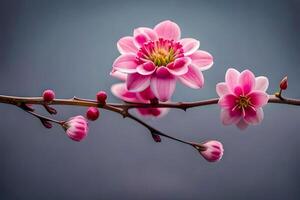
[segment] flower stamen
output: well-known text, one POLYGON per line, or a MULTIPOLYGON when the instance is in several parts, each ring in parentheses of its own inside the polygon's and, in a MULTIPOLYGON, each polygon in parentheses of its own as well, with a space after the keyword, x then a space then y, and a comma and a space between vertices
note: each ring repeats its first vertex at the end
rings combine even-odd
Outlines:
POLYGON ((243 109, 242 108, 244 109, 250 106, 251 106, 251 102, 249 97, 243 96, 241 96, 236 100, 237 106, 239 109, 243 109))
POLYGON ((146 60, 152 61, 155 65, 157 67, 165 66, 170 63, 174 61, 175 61, 176 58, 181 57, 183 56, 183 52, 182 45, 179 43, 172 40, 166 40, 161 38, 155 42, 151 41, 149 42, 144 44, 140 49, 138 53, 138 60, 142 61, 142 62, 146 60))

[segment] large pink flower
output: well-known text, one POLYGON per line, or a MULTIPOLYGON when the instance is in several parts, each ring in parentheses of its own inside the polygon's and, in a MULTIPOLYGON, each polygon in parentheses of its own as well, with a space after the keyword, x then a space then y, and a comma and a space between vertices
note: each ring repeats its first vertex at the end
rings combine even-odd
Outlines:
POLYGON ((220 97, 219 104, 222 108, 221 113, 221 119, 224 125, 236 124, 239 129, 245 129, 249 125, 255 125, 260 123, 263 119, 263 112, 262 107, 267 104, 269 97, 266 91, 268 87, 269 83, 267 78, 263 76, 255 77, 251 71, 247 70, 240 73, 236 69, 231 68, 227 70, 225 77, 225 82, 219 83, 217 84, 216 89, 217 92, 220 97))
POLYGON ((134 30, 133 36, 127 36, 120 39, 117 44, 121 56, 118 57, 113 64, 113 71, 116 71, 128 74, 126 85, 127 90, 131 92, 140 92, 150 87, 155 97, 162 101, 166 101, 170 99, 175 89, 177 78, 184 84, 192 88, 201 88, 205 82, 201 71, 208 69, 213 65, 213 57, 207 52, 199 50, 200 42, 191 38, 186 38, 180 39, 181 32, 179 27, 176 23, 169 21, 163 21, 155 26, 154 29, 143 27, 138 28, 134 30))
MULTIPOLYGON (((148 87, 144 90, 140 92, 134 92, 128 91, 127 86, 126 88, 126 83, 122 82, 124 83, 119 83, 112 85, 111 90, 114 95, 124 101, 136 103, 150 103, 152 99, 156 98, 155 97, 153 93, 150 88, 151 87, 148 87)), ((169 108, 136 108, 137 112, 141 115, 147 117, 161 117, 168 113, 169 108)), ((110 73, 112 74, 111 75, 124 81, 126 81, 128 75, 115 71, 110 73)))

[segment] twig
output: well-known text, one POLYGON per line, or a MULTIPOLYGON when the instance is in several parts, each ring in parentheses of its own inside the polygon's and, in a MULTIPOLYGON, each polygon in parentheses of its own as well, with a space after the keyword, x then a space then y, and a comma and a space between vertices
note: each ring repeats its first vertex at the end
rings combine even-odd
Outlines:
MULTIPOLYGON (((124 104, 111 103, 101 104, 94 100, 87 99, 83 99, 76 97, 69 99, 55 99, 51 102, 47 102, 48 105, 66 105, 75 106, 96 107, 111 111, 117 113, 121 114, 125 118, 129 118, 135 121, 143 126, 149 130, 151 134, 156 134, 179 142, 190 145, 194 146, 193 143, 182 140, 168 135, 159 130, 156 129, 133 115, 129 113, 129 109, 138 108, 173 108, 185 110, 189 108, 198 107, 215 104, 217 104, 219 100, 218 98, 192 102, 184 102, 150 103, 133 103, 127 102, 124 104)), ((0 103, 12 104, 20 107, 25 104, 35 104, 44 105, 45 103, 42 97, 24 97, 8 96, 0 95, 0 103)), ((274 95, 271 95, 268 103, 286 104, 291 105, 300 106, 300 99, 282 98, 284 97, 279 98, 274 95)), ((32 111, 24 110, 27 112, 39 118, 56 123, 60 124, 63 122, 42 116, 32 111)))

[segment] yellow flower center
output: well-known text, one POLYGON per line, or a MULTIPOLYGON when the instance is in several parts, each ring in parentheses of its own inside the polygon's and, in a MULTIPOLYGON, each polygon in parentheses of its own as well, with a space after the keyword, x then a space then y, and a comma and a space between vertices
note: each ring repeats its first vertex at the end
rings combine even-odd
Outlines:
POLYGON ((172 40, 166 40, 161 38, 156 41, 150 41, 144 44, 143 45, 139 50, 137 57, 138 60, 141 64, 147 61, 152 61, 155 65, 157 67, 166 66, 170 63, 172 63, 176 59, 184 56, 184 52, 182 46, 179 42, 175 42, 172 40))
POLYGON ((251 105, 250 99, 249 97, 241 96, 240 97, 240 98, 236 100, 237 106, 239 109, 246 108, 251 105))
POLYGON ((168 50, 164 48, 160 48, 156 49, 150 54, 148 59, 152 61, 156 66, 165 66, 169 63, 173 62, 175 60, 175 56, 176 56, 173 49, 171 48, 168 50))

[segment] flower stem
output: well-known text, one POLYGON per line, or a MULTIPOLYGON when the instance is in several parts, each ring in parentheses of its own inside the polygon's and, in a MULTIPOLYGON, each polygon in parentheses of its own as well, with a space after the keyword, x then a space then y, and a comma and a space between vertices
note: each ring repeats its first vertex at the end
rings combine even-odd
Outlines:
MULTIPOLYGON (((173 102, 163 103, 159 102, 155 103, 133 103, 127 102, 123 104, 111 103, 101 104, 95 100, 85 99, 75 97, 70 99, 55 99, 51 102, 47 102, 48 105, 68 105, 73 106, 96 107, 101 108, 113 112, 121 114, 125 118, 129 118, 135 121, 143 126, 149 130, 151 134, 155 134, 177 141, 181 143, 190 145, 195 147, 194 143, 179 139, 175 137, 168 135, 157 129, 151 126, 135 116, 129 113, 129 109, 138 108, 173 108, 185 110, 189 108, 198 107, 217 104, 220 99, 216 98, 206 100, 191 102, 173 102)), ((61 125, 64 121, 57 121, 57 120, 40 115, 32 111, 23 109, 21 105, 27 104, 31 104, 46 105, 42 97, 21 97, 0 95, 0 103, 12 104, 21 108, 32 115, 38 118, 53 122, 61 125)), ((271 95, 268 103, 285 104, 291 105, 300 106, 300 99, 295 99, 279 97, 276 95, 271 95)))

